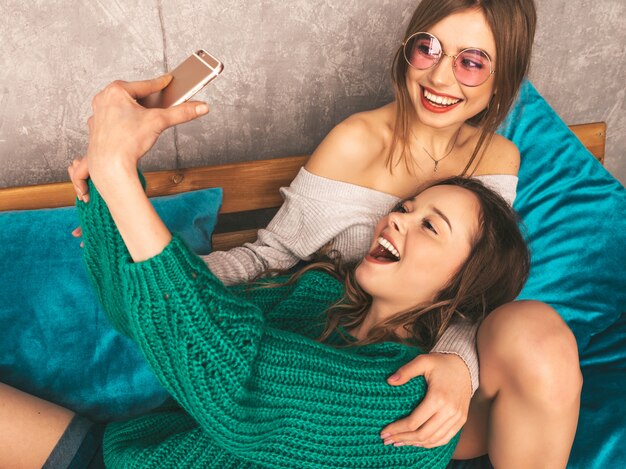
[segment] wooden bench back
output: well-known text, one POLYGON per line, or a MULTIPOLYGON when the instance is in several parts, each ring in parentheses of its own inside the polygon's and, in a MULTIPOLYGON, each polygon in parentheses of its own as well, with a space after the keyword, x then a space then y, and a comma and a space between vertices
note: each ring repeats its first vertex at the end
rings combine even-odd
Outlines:
MULTIPOLYGON (((149 172, 145 174, 147 182, 147 191, 149 196, 169 195, 183 192, 211 187, 222 187, 224 195, 219 224, 213 237, 213 249, 220 250, 227 249, 255 239, 257 229, 265 225, 270 216, 283 201, 279 193, 279 187, 288 186, 306 160, 306 156, 289 157, 186 169, 149 172), (241 219, 242 212, 256 213, 261 216, 245 216, 256 221, 253 226, 234 230, 228 229, 228 217, 238 214, 241 219)), ((65 182, 0 189, 0 211, 48 208, 74 205, 75 193, 71 183, 65 182)), ((601 122, 569 126, 572 130, 591 153, 603 164, 604 158, 606 135, 606 124, 601 122)))

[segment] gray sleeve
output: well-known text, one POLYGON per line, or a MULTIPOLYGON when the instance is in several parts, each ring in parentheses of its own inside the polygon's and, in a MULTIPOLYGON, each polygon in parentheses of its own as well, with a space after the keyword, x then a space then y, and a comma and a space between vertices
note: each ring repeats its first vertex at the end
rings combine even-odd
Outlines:
POLYGON ((479 368, 478 355, 476 347, 476 335, 478 328, 478 324, 472 324, 467 322, 457 321, 449 326, 440 339, 433 348, 431 352, 454 354, 460 357, 466 365, 470 374, 472 387, 472 396, 479 386, 479 368))
POLYGON ((259 230, 256 241, 224 252, 217 251, 202 257, 212 272, 227 285, 246 282, 269 269, 289 269, 301 260, 309 260, 310 256, 331 241, 339 241, 332 244, 346 260, 355 260, 369 245, 373 229, 380 216, 388 211, 398 199, 388 196, 375 200, 366 196, 370 190, 349 184, 320 177, 302 169, 289 187, 280 189, 285 202, 265 229, 259 230))
POLYGON ((319 204, 287 188, 282 192, 285 200, 281 208, 265 229, 258 230, 256 241, 227 251, 217 251, 203 257, 211 271, 227 285, 246 282, 269 269, 285 270, 292 267, 301 260, 306 260, 329 241, 344 227, 328 223, 324 210, 315 210, 319 204))

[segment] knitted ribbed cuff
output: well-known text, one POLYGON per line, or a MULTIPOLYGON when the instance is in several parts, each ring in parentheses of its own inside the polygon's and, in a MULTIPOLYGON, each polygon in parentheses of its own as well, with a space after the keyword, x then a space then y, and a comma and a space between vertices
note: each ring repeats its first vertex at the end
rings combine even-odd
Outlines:
POLYGON ((473 324, 465 322, 458 322, 452 324, 430 352, 453 354, 457 355, 463 360, 467 367, 471 377, 472 395, 474 394, 479 385, 479 369, 478 356, 476 348, 476 335, 478 328, 478 324, 473 324))

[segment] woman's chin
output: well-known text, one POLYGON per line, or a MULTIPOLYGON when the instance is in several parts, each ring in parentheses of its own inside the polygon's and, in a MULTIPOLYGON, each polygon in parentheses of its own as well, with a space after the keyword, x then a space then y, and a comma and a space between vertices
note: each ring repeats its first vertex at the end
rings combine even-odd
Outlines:
POLYGON ((373 291, 372 285, 376 283, 374 278, 374 274, 371 270, 374 266, 369 262, 367 260, 363 259, 355 269, 355 277, 356 281, 361 289, 369 295, 371 296, 373 291))

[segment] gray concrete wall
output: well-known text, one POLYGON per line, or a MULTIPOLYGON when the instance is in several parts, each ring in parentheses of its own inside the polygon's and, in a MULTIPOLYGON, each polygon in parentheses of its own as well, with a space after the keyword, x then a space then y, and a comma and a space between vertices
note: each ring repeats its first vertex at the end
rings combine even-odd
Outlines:
MULTIPOLYGON (((416 0, 221 0, 28 0, 0 0, 0 187, 67 180, 66 166, 85 151, 91 97, 108 82, 119 78, 131 80, 154 76, 174 67, 192 51, 202 46, 226 62, 224 74, 198 96, 211 104, 210 116, 167 132, 144 163, 144 169, 166 169, 310 153, 335 124, 353 112, 379 106, 391 99, 388 75, 389 64, 416 0)), ((625 0, 537 0, 540 19, 530 79, 568 124, 602 120, 608 123, 606 167, 624 184, 626 177, 625 49, 626 31, 622 26, 626 11, 625 0)))

